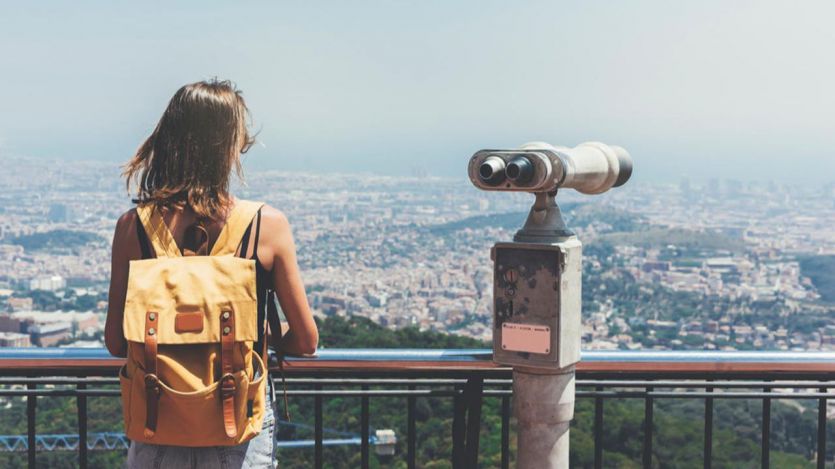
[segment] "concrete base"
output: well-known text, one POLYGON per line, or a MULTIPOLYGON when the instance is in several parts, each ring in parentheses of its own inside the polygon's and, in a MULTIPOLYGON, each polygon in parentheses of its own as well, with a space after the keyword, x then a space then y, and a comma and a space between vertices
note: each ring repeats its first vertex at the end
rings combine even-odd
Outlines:
POLYGON ((517 420, 518 444, 517 469, 569 469, 569 426, 574 414, 575 388, 575 371, 572 365, 555 373, 529 369, 513 368, 513 413, 517 420))

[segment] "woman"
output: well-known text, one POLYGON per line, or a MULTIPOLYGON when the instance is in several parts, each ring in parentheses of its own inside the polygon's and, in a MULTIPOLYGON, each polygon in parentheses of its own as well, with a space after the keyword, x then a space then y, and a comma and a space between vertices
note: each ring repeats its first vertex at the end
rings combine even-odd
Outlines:
MULTIPOLYGON (((124 172, 129 192, 133 181, 138 181, 137 205, 153 204, 159 210, 177 245, 184 251, 200 251, 200 244, 210 252, 236 200, 229 192, 231 172, 241 172, 240 155, 248 150, 253 142, 247 127, 248 110, 240 93, 230 82, 213 80, 184 85, 173 97, 155 129, 126 166, 124 172)), ((296 260, 295 247, 289 223, 283 213, 265 205, 253 220, 238 254, 255 260, 260 317, 265 317, 269 291, 275 291, 288 323, 280 334, 259 333, 280 353, 302 355, 315 353, 318 341, 318 331, 309 308, 296 260)), ((248 468, 275 467, 274 436, 275 419, 274 396, 270 385, 266 400, 268 406, 261 432, 254 439, 237 446, 189 448, 157 445, 134 442, 128 452, 127 467, 153 467, 248 468)), ((112 267, 108 312, 105 330, 105 344, 112 355, 126 357, 127 343, 123 333, 123 318, 130 261, 155 256, 134 208, 119 217, 115 231, 112 248, 112 267)))

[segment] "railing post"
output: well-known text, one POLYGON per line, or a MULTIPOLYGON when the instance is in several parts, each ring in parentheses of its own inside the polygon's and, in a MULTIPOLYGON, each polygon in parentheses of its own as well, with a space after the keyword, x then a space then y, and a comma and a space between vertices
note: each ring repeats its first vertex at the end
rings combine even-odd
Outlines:
MULTIPOLYGON (((762 405, 762 424, 761 447, 761 467, 764 469, 769 469, 770 463, 770 441, 771 419, 771 398, 763 398, 762 405)), ((771 393, 771 388, 764 388, 762 392, 771 393)))
MULTIPOLYGON (((416 408, 416 396, 410 396, 407 398, 408 404, 407 416, 408 434, 407 465, 408 469, 415 469, 416 465, 416 441, 417 437, 416 432, 416 418, 415 414, 416 408)), ((408 390, 414 390, 417 388, 413 385, 409 385, 408 390)))
MULTIPOLYGON (((370 424, 369 419, 369 398, 366 394, 361 397, 361 465, 362 469, 367 469, 369 466, 369 428, 370 424)), ((370 388, 366 385, 363 385, 361 390, 366 391, 370 388)))
MULTIPOLYGON (((594 469, 602 469, 603 465, 603 444, 602 440, 603 432, 603 397, 597 395, 594 399, 594 463, 594 469)), ((604 389, 599 386, 595 388, 596 393, 601 393, 604 389)))
POLYGON ((509 469, 510 455, 509 443, 510 439, 510 406, 511 402, 510 397, 506 396, 502 396, 501 418, 502 422, 501 451, 501 469, 509 469))
POLYGON ((479 442, 483 380, 479 377, 468 377, 466 382, 460 392, 454 396, 453 401, 454 412, 453 421, 453 446, 452 450, 453 468, 467 469, 477 467, 479 442))
MULTIPOLYGON (((78 443, 79 457, 79 465, 80 469, 86 469, 88 465, 87 428, 87 400, 85 395, 79 393, 76 398, 77 402, 77 413, 79 441, 78 443)), ((87 388, 86 383, 77 383, 77 390, 83 390, 87 388)))
POLYGON ((27 447, 28 465, 29 468, 36 468, 36 406, 37 398, 35 393, 36 385, 32 383, 27 383, 27 388, 30 392, 27 396, 27 437, 28 449, 27 447))
MULTIPOLYGON (((713 429, 713 411, 714 401, 712 397, 707 397, 705 400, 704 435, 703 460, 703 469, 711 469, 712 465, 712 451, 713 429)), ((713 387, 706 387, 705 391, 708 393, 713 393, 713 387)))
POLYGON ((653 387, 646 387, 646 395, 644 403, 645 408, 644 425, 643 459, 643 467, 646 469, 651 469, 652 465, 652 449, 653 427, 653 398, 649 395, 653 391, 653 387))
POLYGON ((479 377, 470 377, 467 382, 466 386, 467 392, 465 398, 468 404, 467 415, 466 446, 466 455, 467 463, 466 467, 474 468, 478 467, 478 458, 481 416, 483 388, 483 379, 479 377))
POLYGON ((465 398, 463 393, 466 392, 466 387, 461 394, 456 394, 453 399, 453 411, 452 436, 452 461, 454 469, 461 469, 465 468, 464 461, 466 438, 466 405, 465 398))
MULTIPOLYGON (((825 469, 826 461, 826 445, 827 421, 826 416, 827 398, 820 398, 818 401, 818 417, 817 440, 817 465, 818 469, 825 469)), ((819 392, 824 393, 828 392, 828 388, 820 388, 819 392)))
POLYGON ((321 392, 322 388, 322 384, 316 384, 314 388, 317 392, 314 398, 314 446, 314 464, 315 468, 319 469, 323 468, 323 405, 321 392))

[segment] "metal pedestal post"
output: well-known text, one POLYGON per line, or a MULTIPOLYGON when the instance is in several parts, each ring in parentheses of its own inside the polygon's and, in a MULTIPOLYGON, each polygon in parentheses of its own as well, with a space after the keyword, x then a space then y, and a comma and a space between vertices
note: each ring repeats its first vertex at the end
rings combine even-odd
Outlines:
POLYGON ((572 366, 561 370, 555 374, 532 369, 514 368, 513 375, 513 412, 517 420, 518 435, 517 469, 569 469, 569 426, 574 414, 575 388, 575 370, 572 366))
MULTIPOLYGON (((503 325, 517 320, 521 325, 530 324, 548 326, 552 332, 551 345, 544 350, 525 356, 515 353, 505 353, 503 343, 497 346, 494 341, 494 361, 513 365, 513 413, 517 421, 518 446, 517 457, 517 469, 569 469, 569 428, 574 412, 575 390, 575 365, 580 359, 581 261, 582 257, 581 244, 574 234, 566 228, 555 200, 556 191, 545 193, 536 193, 536 199, 524 227, 514 235, 514 243, 498 244, 494 249, 497 268, 504 276, 497 280, 495 296, 503 295, 509 302, 518 296, 519 311, 496 308, 505 314, 503 325), (518 270, 520 279, 507 279, 508 268, 518 270), (537 256, 526 255, 522 249, 528 249, 537 256), (508 296, 508 287, 513 287, 515 295, 508 296)), ((504 343, 504 332, 500 331, 498 335, 504 343)))

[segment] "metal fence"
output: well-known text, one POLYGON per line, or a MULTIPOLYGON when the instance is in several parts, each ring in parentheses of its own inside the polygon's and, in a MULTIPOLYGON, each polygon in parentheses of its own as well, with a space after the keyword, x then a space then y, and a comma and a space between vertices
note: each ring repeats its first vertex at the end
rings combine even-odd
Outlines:
MULTIPOLYGON (((644 414, 642 441, 643 467, 652 467, 654 401, 658 399, 698 399, 704 402, 703 467, 711 468, 714 438, 714 405, 717 399, 756 399, 762 402, 761 443, 761 466, 769 468, 772 400, 783 398, 814 400, 817 404, 816 458, 819 469, 826 464, 826 410, 831 388, 835 388, 835 353, 746 352, 651 352, 586 352, 577 370, 577 399, 593 399, 594 467, 603 467, 604 409, 607 399, 642 399, 644 414)), ((323 446, 338 440, 326 440, 323 419, 324 399, 348 397, 360 398, 360 428, 358 437, 338 439, 344 443, 361 445, 361 467, 368 467, 371 447, 379 442, 370 433, 369 399, 388 397, 405 400, 406 417, 406 460, 410 469, 417 466, 416 402, 420 397, 450 398, 453 404, 452 441, 452 466, 471 469, 479 464, 479 433, 484 399, 498 399, 501 403, 501 468, 510 466, 511 370, 492 364, 488 350, 323 350, 316 359, 291 359, 285 366, 289 396, 312 399, 314 411, 313 438, 315 468, 324 467, 323 446)), ((98 436, 87 433, 87 398, 101 396, 118 397, 116 371, 123 361, 108 356, 102 349, 0 349, 0 396, 25 396, 27 400, 27 434, 23 445, 22 436, 2 435, 16 442, 13 450, 27 451, 29 466, 34 468, 37 451, 51 450, 45 443, 57 435, 39 435, 36 427, 37 397, 74 396, 77 406, 78 435, 61 435, 78 453, 80 467, 87 467, 88 450, 98 449, 98 436)))

